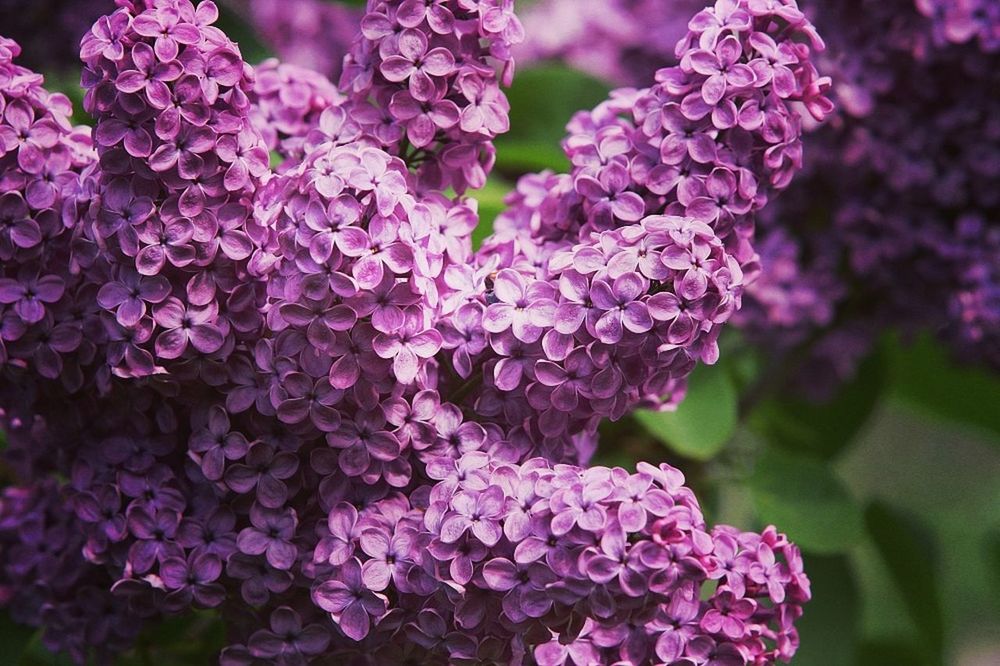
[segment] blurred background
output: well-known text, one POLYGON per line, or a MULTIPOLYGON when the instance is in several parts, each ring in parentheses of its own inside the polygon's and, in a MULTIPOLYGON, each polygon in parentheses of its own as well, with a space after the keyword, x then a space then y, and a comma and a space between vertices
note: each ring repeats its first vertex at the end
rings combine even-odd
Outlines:
MULTIPOLYGON (((670 462, 684 471, 706 510, 708 520, 754 530, 772 522, 803 548, 814 595, 800 624, 802 645, 794 663, 809 666, 913 664, 975 666, 1000 665, 1000 377, 995 368, 996 348, 969 352, 975 345, 956 345, 946 325, 908 314, 892 317, 855 308, 841 289, 863 289, 846 278, 828 291, 831 311, 811 319, 809 331, 792 331, 798 321, 767 329, 751 321, 724 334, 720 363, 696 369, 686 401, 673 413, 642 412, 604 427, 598 460, 631 468, 637 460, 670 462)), ((482 219, 476 240, 482 240, 521 175, 546 169, 565 172, 569 165, 558 144, 573 112, 600 104, 614 87, 648 82, 657 68, 672 65, 673 47, 701 3, 696 0, 517 0, 527 33, 511 90, 511 132, 497 141, 497 168, 486 187, 475 193, 482 219)), ((319 0, 221 0, 222 26, 252 63, 273 57, 322 72, 335 82, 365 3, 319 0)), ((77 44, 94 19, 111 8, 111 0, 0 0, 0 31, 24 46, 23 63, 45 73, 49 88, 66 93, 79 107, 77 44)), ((224 643, 223 628, 208 614, 168 623, 147 636, 123 664, 204 664, 224 643)), ((873 98, 844 85, 839 101, 850 109, 839 126, 817 130, 816 146, 827 146, 862 117, 874 124, 900 104, 878 68, 863 66, 873 98)), ((0 619, 0 664, 64 664, 41 648, 38 637, 0 619)), ((912 30, 922 15, 932 28, 938 11, 975 2, 891 1, 893 31, 912 30)), ((788 193, 790 203, 774 214, 795 217, 797 197, 830 204, 814 214, 831 217, 845 191, 808 179, 811 189, 788 193)), ((802 272, 819 263, 811 245, 828 233, 795 218, 785 224, 795 235, 802 272)), ((848 43, 853 31, 818 12, 817 27, 831 45, 831 60, 846 73, 855 72, 834 49, 848 43)), ((964 24, 948 18, 940 41, 930 38, 928 49, 970 48, 977 35, 956 33, 964 24)), ((895 274, 913 301, 933 301, 916 272, 895 274)), ((977 54, 995 64, 995 50, 981 34, 977 54)), ((833 0, 830 10, 863 9, 872 3, 833 0)), ((1000 317, 996 300, 986 301, 985 314, 1000 317)), ((985 26, 1000 26, 995 4, 993 19, 979 18, 985 26)), ((998 94, 988 85, 974 93, 984 98, 998 94)), ((891 190, 896 184, 875 182, 865 186, 891 190)), ((836 262, 834 272, 861 274, 836 262)), ((999 335, 987 327, 979 339, 999 335)), ((763 295, 754 302, 777 307, 763 295)), ((994 100, 985 99, 983 109, 995 109, 994 100)), ((870 20, 866 14, 851 14, 852 20, 870 20)), ((806 160, 814 144, 806 137, 806 160)))

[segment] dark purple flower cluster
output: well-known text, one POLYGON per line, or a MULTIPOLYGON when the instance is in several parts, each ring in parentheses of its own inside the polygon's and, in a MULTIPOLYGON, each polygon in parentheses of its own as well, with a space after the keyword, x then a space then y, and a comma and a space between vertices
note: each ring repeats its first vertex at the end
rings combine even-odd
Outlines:
POLYGON ((680 47, 680 66, 660 71, 654 88, 619 92, 597 109, 574 118, 565 147, 574 172, 526 177, 493 238, 473 254, 476 203, 437 189, 479 183, 492 163, 492 138, 505 128, 506 104, 499 88, 521 29, 506 0, 372 2, 340 94, 318 75, 270 62, 256 74, 219 28, 213 3, 182 0, 119 1, 120 9, 97 22, 82 43, 87 110, 98 120, 93 137, 68 125, 66 100, 43 91, 40 77, 11 63, 18 47, 0 41, 0 232, 0 409, 11 468, 25 485, 0 497, 0 603, 26 609, 19 619, 48 627, 46 643, 83 661, 88 650, 121 651, 144 622, 195 608, 218 608, 231 628, 222 664, 330 662, 760 664, 789 659, 798 645, 794 624, 810 594, 798 550, 772 528, 756 534, 706 526, 694 496, 672 467, 585 468, 601 417, 618 418, 637 405, 675 405, 696 362, 716 359, 718 329, 738 307, 745 275, 754 271, 753 215, 797 170, 801 154, 798 104, 824 115, 823 80, 809 61, 819 39, 793 6, 745 2, 698 14, 680 47), (456 123, 423 133, 444 107, 456 123), (268 146, 286 160, 277 173, 268 167, 268 146))
POLYGON ((762 216, 765 237, 758 246, 765 268, 761 282, 749 289, 741 326, 770 345, 781 336, 789 349, 805 344, 813 346, 803 379, 820 397, 851 374, 885 327, 931 331, 950 344, 958 357, 1000 369, 1000 199, 994 186, 1000 173, 1000 102, 995 95, 981 94, 1000 85, 1000 14, 990 2, 872 2, 847 0, 815 7, 818 22, 826 27, 841 113, 814 134, 814 146, 803 179, 762 216), (799 276, 779 284, 771 265, 784 264, 783 273, 799 276), (846 18, 863 14, 867 20, 859 22, 846 18), (831 381, 815 385, 822 376, 831 381))

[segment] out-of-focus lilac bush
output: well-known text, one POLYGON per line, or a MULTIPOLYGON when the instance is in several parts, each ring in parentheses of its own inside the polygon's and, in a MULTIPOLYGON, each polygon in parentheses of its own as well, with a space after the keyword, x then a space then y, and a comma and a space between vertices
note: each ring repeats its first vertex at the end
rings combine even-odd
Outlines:
POLYGON ((361 8, 327 0, 224 0, 223 6, 230 7, 248 20, 249 24, 256 29, 260 38, 285 64, 301 66, 318 72, 334 80, 340 76, 344 57, 354 41, 362 14, 361 8))
POLYGON ((216 5, 178 0, 118 1, 119 9, 97 21, 81 43, 86 110, 97 120, 93 132, 70 126, 68 100, 45 90, 41 76, 14 63, 21 50, 11 39, 0 42, 0 305, 0 397, 9 465, 20 481, 0 498, 0 599, 18 622, 42 626, 48 648, 106 660, 130 646, 143 626, 192 609, 217 608, 229 627, 223 664, 372 663, 768 663, 790 659, 799 644, 794 624, 811 594, 798 549, 772 526, 757 533, 708 524, 678 469, 640 463, 635 470, 587 466, 602 418, 618 419, 635 407, 675 407, 697 362, 715 363, 719 330, 739 308, 744 285, 758 270, 753 217, 801 167, 801 111, 821 120, 832 110, 812 57, 824 44, 793 2, 735 2, 699 11, 678 44, 679 65, 660 70, 650 88, 623 90, 572 121, 564 146, 572 172, 526 176, 482 249, 471 249, 477 202, 459 195, 484 183, 495 161, 494 139, 507 130, 514 47, 525 34, 509 0, 372 0, 365 11, 337 88, 319 74, 272 60, 255 71, 216 23, 216 5))
POLYGON ((23 50, 20 60, 22 65, 37 70, 76 72, 79 68, 79 42, 99 16, 114 10, 114 0, 33 0, 29 2, 22 0, 1 0, 0 5, 0 15, 3 19, 3 36, 16 41, 23 50))
MULTIPOLYGON (((793 385, 818 399, 827 397, 855 372, 884 330, 931 331, 949 344, 957 357, 972 363, 1000 367, 1000 237, 996 189, 1000 159, 997 88, 1000 65, 1000 10, 991 1, 896 0, 889 2, 842 0, 803 3, 803 10, 822 29, 830 46, 823 57, 824 70, 832 74, 839 112, 815 131, 804 174, 783 198, 763 214, 758 250, 763 267, 759 279, 748 285, 744 308, 736 320, 752 340, 777 358, 787 357, 800 367, 793 385)), ((621 0, 584 3, 587 11, 575 12, 575 3, 547 0, 530 7, 524 22, 553 26, 521 47, 526 59, 556 58, 617 83, 635 83, 649 70, 678 61, 672 35, 687 28, 687 13, 649 6, 685 4, 621 0), (577 21, 554 21, 573 15, 577 21)), ((769 51, 769 68, 782 71, 785 47, 769 51)), ((724 0, 715 10, 733 5, 724 0)))
POLYGON ((812 136, 816 149, 807 160, 806 175, 764 219, 764 245, 788 261, 788 273, 765 272, 759 285, 748 290, 745 327, 757 340, 781 334, 790 346, 813 345, 803 375, 824 377, 832 382, 850 377, 883 328, 893 326, 909 331, 930 330, 947 342, 960 359, 1000 369, 1000 204, 995 185, 1000 174, 1000 101, 992 91, 1000 84, 1000 13, 993 3, 899 2, 815 3, 815 21, 828 28, 833 56, 827 66, 834 76, 840 113, 812 136), (800 290, 803 281, 814 283, 809 294, 800 290), (867 17, 862 23, 847 18, 861 14, 867 17), (816 193, 831 193, 817 201, 816 193))

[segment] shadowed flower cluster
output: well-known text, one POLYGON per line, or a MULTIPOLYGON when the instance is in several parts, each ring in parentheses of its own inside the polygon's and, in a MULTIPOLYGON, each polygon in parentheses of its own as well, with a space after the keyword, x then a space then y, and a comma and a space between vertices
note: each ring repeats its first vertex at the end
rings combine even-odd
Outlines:
MULTIPOLYGON (((799 365, 793 387, 821 400, 852 376, 883 330, 894 328, 907 332, 930 331, 949 344, 957 358, 1000 368, 1000 251, 995 184, 1000 156, 996 96, 981 93, 996 88, 1000 42, 1000 11, 989 1, 898 0, 891 2, 802 2, 803 10, 822 27, 830 48, 821 59, 824 71, 832 74, 839 112, 823 126, 807 125, 813 146, 797 184, 762 215, 757 249, 763 270, 747 287, 737 323, 760 346, 799 365)), ((562 0, 548 0, 533 6, 524 17, 530 36, 518 54, 531 59, 558 58, 598 76, 622 83, 640 83, 647 70, 678 63, 683 54, 673 50, 673 39, 648 39, 649 2, 603 1, 593 17, 562 0), (535 22, 551 25, 558 23, 563 30, 534 31, 535 22)), ((767 46, 764 68, 787 78, 788 46, 767 46)), ((668 21, 674 30, 684 30, 686 15, 668 21)), ((732 10, 736 4, 727 0, 715 6, 732 10)), ((670 11, 651 14, 670 18, 670 11)))
POLYGON ((224 5, 231 7, 244 17, 255 30, 260 38, 283 63, 311 69, 335 80, 342 71, 344 57, 350 48, 358 30, 358 24, 361 14, 360 10, 347 4, 326 0, 224 0, 224 5))
POLYGON ((86 110, 97 120, 93 134, 69 126, 67 100, 44 91, 40 77, 12 63, 20 49, 10 40, 0 41, 0 413, 8 440, 7 462, 23 483, 0 496, 0 598, 24 622, 43 626, 45 644, 80 661, 124 651, 144 624, 195 608, 218 608, 230 629, 221 664, 385 663, 572 664, 608 663, 759 664, 790 659, 798 644, 794 623, 810 593, 797 548, 772 527, 758 534, 707 525, 681 473, 667 466, 583 467, 596 445, 598 423, 642 405, 668 407, 679 402, 694 364, 716 361, 719 328, 738 309, 746 277, 756 272, 753 214, 788 184, 801 162, 799 106, 822 118, 830 109, 811 57, 823 44, 793 4, 740 2, 702 11, 678 46, 679 66, 659 71, 653 88, 618 91, 604 104, 573 119, 564 145, 573 172, 525 177, 483 249, 472 251, 477 202, 452 193, 483 183, 508 116, 501 85, 514 74, 510 50, 523 33, 509 0, 384 0, 369 2, 339 90, 320 75, 271 60, 255 72, 220 29, 213 2, 119 0, 119 9, 97 21, 82 43, 86 110), (269 149, 284 161, 271 170, 269 149))
MULTIPOLYGON (((768 237, 761 247, 772 247, 777 255, 761 250, 762 262, 788 262, 784 276, 764 270, 761 282, 750 290, 744 325, 753 336, 771 341, 779 334, 791 351, 806 343, 813 345, 800 383, 814 384, 816 377, 829 377, 833 383, 848 378, 885 327, 931 331, 949 344, 958 358, 1000 369, 1000 203, 995 186, 1000 158, 997 96, 980 93, 997 87, 1000 62, 1000 15, 991 3, 896 1, 816 3, 815 11, 838 57, 826 67, 834 76, 841 112, 816 132, 803 179, 761 218, 768 237), (864 22, 849 21, 846 16, 864 14, 864 22)), ((821 395, 834 386, 818 385, 810 389, 821 395)))

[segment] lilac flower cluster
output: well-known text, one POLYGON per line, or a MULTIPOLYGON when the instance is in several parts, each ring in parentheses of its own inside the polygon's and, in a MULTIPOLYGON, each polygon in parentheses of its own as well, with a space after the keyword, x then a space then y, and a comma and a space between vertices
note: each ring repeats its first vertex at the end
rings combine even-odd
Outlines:
POLYGON ((497 365, 477 407, 490 413, 502 410, 511 420, 541 409, 535 439, 578 430, 594 417, 618 418, 635 404, 668 409, 683 397, 684 380, 696 360, 715 362, 720 327, 740 305, 744 282, 758 270, 753 244, 753 215, 775 191, 785 188, 801 161, 800 118, 790 105, 794 100, 821 118, 828 110, 823 91, 827 85, 808 61, 810 46, 822 47, 806 18, 783 5, 780 14, 767 7, 722 5, 699 12, 678 48, 680 65, 658 71, 655 88, 619 91, 593 112, 577 114, 563 146, 574 167, 571 174, 525 176, 497 223, 498 233, 483 246, 486 257, 512 257, 492 282, 481 320, 497 365), (523 391, 524 399, 511 399, 514 388, 523 391))
POLYGON ((252 120, 269 150, 277 153, 282 160, 293 164, 301 161, 305 156, 305 142, 308 134, 320 125, 321 114, 328 108, 341 105, 346 99, 327 78, 310 69, 272 59, 268 59, 255 67, 256 77, 251 96, 252 120))
POLYGON ((132 17, 125 8, 100 21, 82 43, 86 110, 98 119, 94 134, 101 170, 98 192, 100 210, 84 223, 86 236, 98 252, 80 262, 96 261, 108 276, 96 299, 101 308, 115 316, 108 334, 125 342, 115 372, 124 376, 147 376, 162 371, 163 364, 186 365, 197 374, 204 358, 220 364, 230 355, 241 335, 259 330, 253 283, 247 280, 247 260, 255 247, 247 229, 255 187, 268 171, 269 154, 250 117, 251 72, 236 47, 221 31, 210 26, 219 16, 214 4, 167 3, 132 17))
POLYGON ((997 88, 1000 68, 1000 16, 988 2, 892 2, 840 2, 814 7, 838 58, 831 61, 841 113, 814 134, 815 145, 802 180, 762 216, 765 239, 758 245, 765 268, 763 282, 749 289, 742 324, 755 339, 785 338, 788 349, 812 344, 803 380, 820 398, 852 374, 882 329, 895 326, 907 331, 929 330, 948 342, 959 358, 1000 369, 1000 201, 994 188, 1000 162, 1000 108, 996 97, 979 92, 997 88), (778 289, 767 266, 785 261, 800 277, 778 289), (799 308, 799 317, 774 316, 778 309, 799 308), (868 18, 860 23, 844 19, 860 12, 868 18), (787 254, 787 260, 768 252, 768 247, 787 254), (829 377, 831 381, 817 385, 816 377, 829 377), (794 253, 798 267, 789 261, 794 253))
POLYGON ((678 470, 641 464, 633 475, 620 468, 581 469, 534 459, 517 466, 492 462, 484 452, 471 452, 456 460, 440 460, 427 466, 428 476, 439 481, 417 507, 401 498, 365 515, 344 502, 330 511, 329 534, 317 547, 314 559, 332 565, 331 575, 311 593, 316 605, 331 613, 347 636, 359 639, 379 630, 375 620, 406 608, 416 617, 404 630, 409 643, 398 659, 445 649, 451 663, 537 663, 543 665, 614 663, 769 663, 792 656, 796 638, 788 631, 810 593, 797 548, 771 528, 758 535, 721 527, 709 531, 678 470), (714 587, 707 601, 701 593, 714 587))
POLYGON ((417 171, 420 188, 433 190, 481 188, 496 158, 492 139, 509 129, 509 104, 497 81, 509 84, 515 69, 510 49, 524 38, 523 27, 514 12, 514 0, 385 0, 371 3, 361 21, 362 39, 356 41, 346 60, 340 88, 356 100, 351 115, 367 126, 383 147, 402 158, 417 171), (498 76, 494 63, 503 64, 498 76))
MULTIPOLYGON (((997 244, 997 200, 993 194, 1000 154, 996 98, 978 91, 996 89, 1000 40, 1000 11, 989 1, 897 0, 890 2, 847 1, 802 3, 807 14, 823 27, 830 44, 822 68, 832 74, 840 113, 820 128, 809 126, 814 146, 798 184, 765 211, 756 246, 763 268, 757 281, 748 281, 743 309, 736 320, 752 339, 772 352, 805 359, 798 388, 821 400, 852 374, 885 328, 932 331, 951 345, 958 357, 1000 368, 1000 251, 997 244)), ((520 54, 534 59, 559 58, 596 75, 630 85, 642 80, 646 68, 674 65, 682 55, 647 37, 648 3, 624 1, 596 3, 616 20, 607 21, 576 10, 576 4, 550 0, 535 5, 524 17, 529 30, 537 22, 570 26, 563 31, 532 31, 520 54), (575 28, 587 29, 588 39, 580 39, 575 28)), ((770 60, 780 67, 783 54, 776 52, 770 60)))
POLYGON ((181 0, 119 1, 120 9, 98 21, 82 43, 87 110, 97 119, 94 135, 69 127, 67 101, 44 91, 40 77, 12 63, 17 45, 0 41, 0 253, 0 416, 8 441, 7 462, 22 484, 0 496, 0 603, 25 609, 18 619, 46 627, 46 644, 83 662, 90 651, 120 652, 146 623, 194 608, 218 608, 230 629, 222 664, 339 662, 395 663, 770 663, 791 658, 798 643, 794 624, 810 594, 798 550, 772 527, 758 534, 707 525, 680 471, 641 464, 637 471, 582 466, 596 445, 596 425, 638 405, 675 405, 697 360, 715 361, 719 328, 739 305, 745 275, 754 271, 753 215, 799 168, 801 126, 793 104, 826 114, 825 85, 809 60, 820 44, 810 24, 790 6, 745 2, 699 13, 681 44, 680 66, 661 71, 653 89, 619 92, 596 110, 575 117, 565 147, 574 172, 526 177, 491 240, 473 254, 476 203, 437 188, 475 184, 485 177, 506 110, 500 86, 521 29, 506 0, 371 2, 340 93, 320 77, 272 61, 255 73, 218 27, 215 5, 181 0), (458 119, 415 146, 435 106, 458 119), (277 172, 268 167, 269 146, 285 160, 277 172))

